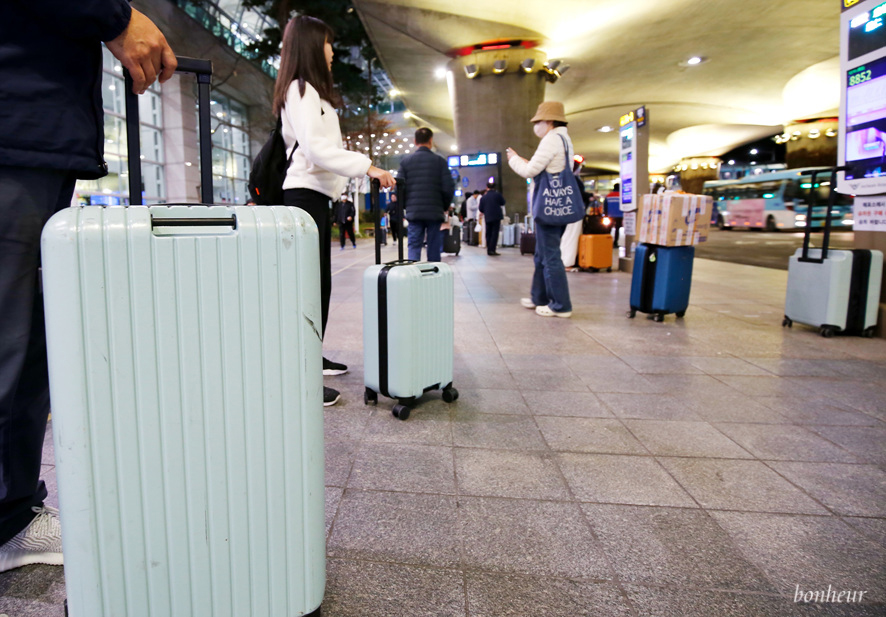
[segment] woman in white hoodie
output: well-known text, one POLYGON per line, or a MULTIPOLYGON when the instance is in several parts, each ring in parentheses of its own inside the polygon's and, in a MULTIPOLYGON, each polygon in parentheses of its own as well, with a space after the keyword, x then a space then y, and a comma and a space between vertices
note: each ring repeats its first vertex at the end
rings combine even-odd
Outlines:
MULTIPOLYGON (((371 159, 363 154, 344 149, 338 116, 334 107, 340 100, 334 89, 331 69, 333 57, 333 32, 322 20, 306 16, 297 16, 289 21, 284 32, 281 54, 281 64, 276 82, 273 105, 274 113, 282 117, 282 132, 288 155, 293 154, 283 185, 285 205, 299 207, 310 214, 318 226, 320 246, 322 333, 326 328, 331 290, 331 210, 333 201, 343 192, 348 178, 367 175, 380 180, 382 187, 393 187, 395 182, 391 174, 372 165, 371 159)), ((324 375, 344 374, 348 367, 323 358, 324 375)), ((339 393, 333 389, 324 387, 324 405, 331 405, 339 401, 339 393)))

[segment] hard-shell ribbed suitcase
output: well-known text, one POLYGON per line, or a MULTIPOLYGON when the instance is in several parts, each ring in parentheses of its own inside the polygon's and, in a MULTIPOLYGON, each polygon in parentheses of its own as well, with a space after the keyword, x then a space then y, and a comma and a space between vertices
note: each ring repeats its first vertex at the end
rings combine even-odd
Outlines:
POLYGON ((515 225, 511 224, 507 225, 502 225, 502 235, 501 246, 506 247, 511 247, 515 244, 514 240, 515 236, 515 225))
POLYGON ((578 263, 580 268, 596 271, 604 269, 611 272, 612 262, 612 256, 613 244, 611 236, 607 234, 601 235, 593 234, 595 235, 582 235, 579 240, 578 263))
MULTIPOLYGON (((299 209, 280 206, 133 206, 125 207, 73 207, 55 214, 43 231, 42 248, 53 431, 70 617, 264 617, 268 615, 303 615, 320 609, 325 585, 324 465, 318 233, 312 218, 299 209)), ((212 199, 208 165, 202 178, 204 202, 212 199)), ((205 99, 201 83, 201 111, 208 108, 208 77, 205 99)), ((208 135, 208 122, 201 124, 201 136, 208 135)))
POLYGON ((675 313, 678 318, 683 317, 688 306, 689 301, 694 253, 694 247, 664 247, 641 243, 636 249, 633 268, 629 317, 633 318, 637 311, 652 314, 655 321, 663 321, 665 314, 675 313))
MULTIPOLYGON (((829 250, 831 212, 834 208, 837 172, 846 168, 834 168, 830 170, 829 204, 820 228, 823 232, 822 248, 812 249, 810 244, 817 192, 811 189, 807 216, 809 224, 804 233, 804 245, 790 257, 783 326, 791 327, 794 321, 818 327, 822 336, 829 337, 837 332, 872 337, 877 324, 884 258, 882 251, 861 249, 849 250, 829 250)), ((817 171, 812 174, 810 185, 816 187, 816 178, 821 172, 817 171)))
MULTIPOLYGON (((452 271, 446 263, 408 262, 402 258, 403 244, 398 242, 399 260, 384 264, 380 263, 380 249, 376 246, 376 264, 365 271, 363 278, 363 327, 365 404, 377 404, 379 394, 398 400, 393 409, 393 416, 405 421, 411 413, 410 406, 428 390, 442 389, 444 402, 452 402, 458 398, 458 391, 452 386, 454 354, 454 283, 452 271)), ((373 179, 371 186, 372 201, 377 204, 379 183, 373 179)))

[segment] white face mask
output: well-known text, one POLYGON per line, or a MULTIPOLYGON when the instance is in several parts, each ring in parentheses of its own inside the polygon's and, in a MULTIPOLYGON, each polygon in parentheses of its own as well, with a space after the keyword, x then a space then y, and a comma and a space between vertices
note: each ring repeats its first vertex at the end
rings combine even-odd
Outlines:
POLYGON ((534 124, 533 130, 535 134, 538 138, 542 138, 550 131, 550 126, 547 122, 541 121, 534 124))

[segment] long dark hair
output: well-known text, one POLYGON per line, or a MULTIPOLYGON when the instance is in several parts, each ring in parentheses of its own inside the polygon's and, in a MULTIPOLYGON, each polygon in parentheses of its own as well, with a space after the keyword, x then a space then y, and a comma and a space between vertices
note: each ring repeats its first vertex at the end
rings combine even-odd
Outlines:
POLYGON ((302 15, 291 19, 285 28, 281 52, 281 63, 275 86, 273 106, 274 115, 280 116, 285 103, 288 90, 293 81, 298 80, 300 96, 304 96, 306 82, 312 85, 317 91, 320 97, 334 105, 338 104, 338 96, 334 88, 332 74, 327 65, 324 48, 326 42, 333 43, 334 35, 330 27, 320 19, 302 15))

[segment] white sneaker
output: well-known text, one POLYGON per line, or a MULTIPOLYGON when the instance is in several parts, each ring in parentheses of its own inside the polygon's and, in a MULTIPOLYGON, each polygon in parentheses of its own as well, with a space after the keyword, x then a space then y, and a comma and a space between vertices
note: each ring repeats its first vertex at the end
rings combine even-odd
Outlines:
POLYGON ((534 309, 537 307, 536 306, 530 298, 521 298, 520 302, 522 306, 528 309, 534 309))
POLYGON ((572 313, 571 311, 558 312, 554 311, 547 306, 537 306, 535 310, 537 314, 541 316, 548 317, 570 318, 572 313))
POLYGON ((47 506, 42 507, 36 506, 32 509, 37 515, 26 528, 0 547, 0 573, 31 564, 63 565, 63 560, 61 536, 61 528, 57 510, 47 506))

